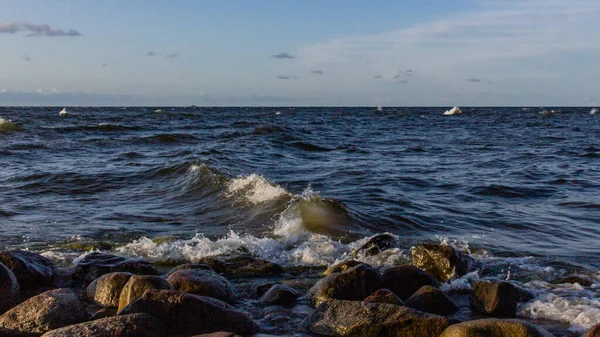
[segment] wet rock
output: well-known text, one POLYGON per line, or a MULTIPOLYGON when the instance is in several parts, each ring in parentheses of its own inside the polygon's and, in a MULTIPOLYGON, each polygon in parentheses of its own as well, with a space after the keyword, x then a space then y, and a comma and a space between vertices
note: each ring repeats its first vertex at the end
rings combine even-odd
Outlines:
POLYGON ((516 314, 517 303, 526 301, 532 298, 531 294, 517 287, 510 283, 506 282, 479 281, 473 285, 470 295, 469 301, 472 308, 476 311, 494 316, 503 317, 514 317, 516 314))
POLYGON ((403 301, 389 289, 382 288, 371 294, 371 295, 364 299, 364 302, 375 303, 385 303, 397 305, 404 305, 403 301))
POLYGON ((381 287, 381 278, 377 271, 371 267, 365 264, 360 264, 341 273, 334 273, 319 281, 307 292, 306 297, 310 302, 318 306, 321 303, 330 299, 349 300, 361 301, 366 297, 381 287))
POLYGON ((399 247, 398 239, 393 235, 386 233, 383 234, 379 234, 372 237, 364 244, 360 247, 352 252, 352 256, 356 256, 360 255, 368 257, 376 255, 386 250, 399 247))
POLYGON ((93 252, 87 255, 76 265, 73 277, 76 280, 80 280, 86 282, 90 282, 105 274, 113 272, 127 272, 139 275, 158 275, 158 272, 153 265, 145 261, 129 259, 109 254, 93 252))
POLYGON ((219 273, 229 274, 233 276, 244 277, 261 276, 277 274, 280 274, 284 272, 284 268, 277 264, 264 260, 245 255, 239 256, 223 256, 202 258, 199 262, 208 265, 214 270, 219 273))
POLYGON ((213 270, 209 265, 205 264, 185 264, 177 266, 170 271, 167 275, 168 276, 180 270, 196 269, 209 270, 213 270))
POLYGON ((276 284, 269 289, 260 299, 261 302, 273 305, 289 306, 295 303, 300 294, 294 289, 280 284, 276 284))
POLYGON ((405 301, 422 287, 428 285, 436 287, 439 287, 439 283, 429 274, 417 267, 410 265, 401 266, 389 268, 384 271, 382 277, 383 283, 383 287, 388 289, 395 293, 401 299, 405 301))
POLYGON ((125 285, 124 285, 119 297, 118 311, 120 311, 129 304, 144 294, 144 292, 150 289, 165 290, 172 290, 174 289, 172 285, 161 277, 152 275, 132 275, 129 279, 125 285))
POLYGON ((93 313, 91 319, 90 317, 90 321, 96 320, 104 318, 116 316, 117 312, 117 308, 115 307, 111 307, 113 308, 102 308, 99 310, 93 313))
POLYGON ((587 333, 584 337, 600 337, 600 324, 596 324, 598 325, 593 326, 587 333))
POLYGON ((362 262, 354 260, 347 260, 336 264, 328 268, 323 274, 326 275, 330 275, 330 274, 343 272, 349 269, 358 265, 362 264, 362 262))
POLYGON ((459 251, 451 246, 438 244, 422 244, 412 249, 412 263, 435 277, 438 281, 445 282, 449 281, 455 277, 463 276, 474 269, 475 265, 474 259, 464 253, 459 251))
POLYGON ((167 335, 191 335, 224 331, 230 331, 242 335, 254 333, 257 329, 256 324, 243 312, 237 310, 223 302, 212 298, 183 293, 172 290, 148 290, 139 298, 131 303, 121 311, 119 315, 135 313, 146 313, 160 320, 165 326, 167 335))
POLYGON ((79 323, 88 319, 88 315, 85 307, 72 290, 68 289, 55 289, 43 293, 27 300, 3 314, 0 318, 0 327, 15 333, 19 333, 42 334, 49 331, 66 326, 79 323))
POLYGON ((544 329, 524 321, 513 319, 506 320, 494 319, 480 319, 482 320, 477 320, 460 323, 448 327, 439 337, 504 337, 508 336, 513 337, 552 337, 554 336, 544 329))
POLYGON ((582 286, 587 287, 592 285, 593 281, 589 278, 582 276, 577 275, 573 275, 563 278, 559 279, 554 282, 556 284, 564 284, 566 283, 573 284, 577 283, 582 286))
POLYGON ((201 269, 180 269, 169 275, 167 281, 176 289, 180 291, 197 295, 211 297, 230 303, 234 303, 236 300, 235 292, 233 287, 228 280, 211 270, 201 269))
POLYGON ((18 282, 16 277, 13 272, 0 262, 0 315, 4 313, 8 310, 14 307, 19 303, 20 299, 19 291, 20 291, 18 282))
POLYGON ((197 335, 193 337, 242 337, 234 333, 226 332, 220 331, 222 332, 218 332, 207 334, 197 335))
POLYGON ((8 251, 0 253, 0 262, 13 272, 17 279, 21 288, 21 289, 34 288, 40 288, 52 286, 54 267, 49 259, 41 255, 26 251, 18 250, 16 251, 8 251))
POLYGON ((254 285, 252 286, 253 292, 257 297, 261 297, 270 289, 275 285, 279 283, 273 282, 266 282, 268 283, 263 283, 256 285, 254 285))
POLYGON ((72 325, 45 333, 42 337, 70 337, 74 336, 83 337, 162 337, 164 328, 161 322, 149 315, 141 313, 139 314, 134 314, 104 318, 93 321, 72 325))
POLYGON ((401 336, 422 337, 437 337, 448 325, 448 320, 443 317, 424 313, 405 307, 390 304, 372 303, 353 301, 330 300, 317 307, 301 324, 302 328, 311 333, 321 336, 401 336))
POLYGON ((95 280, 87 287, 86 292, 87 298, 100 306, 109 308, 112 307, 118 307, 120 295, 122 290, 125 285, 134 274, 123 272, 116 272, 103 275, 95 280))
POLYGON ((439 315, 450 315, 458 311, 459 309, 449 298, 443 291, 431 286, 424 286, 409 298, 405 304, 408 307, 421 311, 439 315))

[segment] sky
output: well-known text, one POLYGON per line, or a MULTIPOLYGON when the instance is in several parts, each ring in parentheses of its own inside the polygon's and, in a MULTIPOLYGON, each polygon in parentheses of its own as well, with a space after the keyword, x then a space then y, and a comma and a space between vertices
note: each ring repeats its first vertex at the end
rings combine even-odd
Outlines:
POLYGON ((327 0, 0 0, 0 105, 78 105, 343 106, 600 106, 600 0, 327 0))

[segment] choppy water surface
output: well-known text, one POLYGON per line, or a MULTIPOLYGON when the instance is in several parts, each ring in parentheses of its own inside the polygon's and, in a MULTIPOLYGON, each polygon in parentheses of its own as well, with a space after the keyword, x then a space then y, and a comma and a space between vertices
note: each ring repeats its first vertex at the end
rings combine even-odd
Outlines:
POLYGON ((28 247, 59 259, 79 244, 90 243, 123 255, 141 256, 156 261, 188 261, 203 256, 229 252, 243 246, 259 256, 287 265, 328 265, 340 259, 374 233, 393 232, 405 243, 405 249, 370 262, 374 264, 394 263, 410 255, 410 246, 428 238, 467 246, 490 265, 497 266, 498 278, 509 278, 539 292, 538 299, 521 308, 522 316, 566 322, 572 331, 580 331, 600 321, 599 286, 588 288, 556 287, 547 283, 553 278, 575 272, 600 280, 600 116, 591 114, 589 108, 562 108, 546 114, 539 108, 467 108, 462 115, 443 116, 444 108, 385 108, 381 113, 372 108, 160 108, 88 108, 68 108, 68 116, 59 116, 60 108, 0 108, 0 249, 28 247))

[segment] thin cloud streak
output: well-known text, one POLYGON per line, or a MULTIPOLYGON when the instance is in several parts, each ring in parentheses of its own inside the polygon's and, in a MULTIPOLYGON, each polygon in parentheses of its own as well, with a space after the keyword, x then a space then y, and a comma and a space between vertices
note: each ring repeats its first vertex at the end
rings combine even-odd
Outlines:
POLYGON ((25 36, 34 37, 77 37, 82 35, 75 29, 68 29, 68 30, 53 28, 46 24, 17 23, 11 22, 6 22, 4 23, 0 23, 0 33, 11 34, 15 34, 21 32, 29 32, 25 36))
POLYGON ((282 59, 295 59, 295 56, 292 55, 288 53, 284 52, 277 54, 272 56, 273 58, 282 59))

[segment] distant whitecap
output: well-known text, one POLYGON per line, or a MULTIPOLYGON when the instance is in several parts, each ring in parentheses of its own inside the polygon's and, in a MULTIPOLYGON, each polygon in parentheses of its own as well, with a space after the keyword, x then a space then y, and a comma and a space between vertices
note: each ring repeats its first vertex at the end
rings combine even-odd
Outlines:
POLYGON ((599 112, 598 111, 598 110, 597 108, 593 108, 592 110, 591 108, 590 114, 594 115, 599 112))
POLYGON ((444 112, 444 115, 449 115, 462 114, 462 110, 458 107, 457 108, 456 106, 451 109, 444 112))
POLYGON ((64 108, 59 112, 59 116, 60 116, 64 117, 68 115, 68 110, 67 112, 66 108, 64 108))

